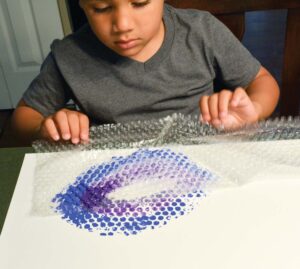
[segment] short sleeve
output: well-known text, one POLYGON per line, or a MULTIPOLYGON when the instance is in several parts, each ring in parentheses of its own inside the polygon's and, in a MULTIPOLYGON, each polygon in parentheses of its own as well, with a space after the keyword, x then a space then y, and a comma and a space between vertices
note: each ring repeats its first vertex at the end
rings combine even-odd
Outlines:
POLYGON ((45 117, 50 115, 54 113, 65 106, 65 105, 70 99, 70 92, 69 88, 61 74, 59 70, 51 52, 46 58, 41 67, 40 73, 31 83, 28 88, 23 95, 23 99, 27 105, 40 112, 45 117))
POLYGON ((259 71, 261 65, 258 60, 251 55, 251 54, 233 34, 225 25, 213 16, 211 14, 210 18, 211 22, 210 24, 211 36, 211 42, 214 68, 218 78, 226 88, 233 89, 240 86, 245 88, 253 80, 259 71))

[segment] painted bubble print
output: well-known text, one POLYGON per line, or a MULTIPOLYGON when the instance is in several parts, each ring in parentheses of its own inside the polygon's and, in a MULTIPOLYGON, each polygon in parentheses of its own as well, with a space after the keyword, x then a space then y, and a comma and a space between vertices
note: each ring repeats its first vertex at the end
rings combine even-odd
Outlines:
POLYGON ((54 197, 54 210, 60 214, 62 218, 80 228, 93 232, 97 232, 102 236, 112 236, 116 234, 134 235, 146 229, 154 229, 167 224, 170 220, 175 219, 191 211, 199 199, 205 195, 203 190, 207 183, 214 181, 215 177, 211 172, 198 166, 190 161, 188 157, 181 153, 176 153, 169 149, 139 149, 130 155, 123 157, 114 157, 108 162, 93 166, 76 178, 75 182, 54 197))

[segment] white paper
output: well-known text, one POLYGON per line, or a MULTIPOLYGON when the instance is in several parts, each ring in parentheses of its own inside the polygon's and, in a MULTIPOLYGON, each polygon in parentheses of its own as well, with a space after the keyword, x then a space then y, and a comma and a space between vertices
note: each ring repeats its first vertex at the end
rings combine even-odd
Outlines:
POLYGON ((224 269, 245 268, 286 268, 293 269, 300 268, 300 213, 300 167, 282 166, 274 172, 266 170, 263 174, 257 176, 253 182, 239 187, 220 189, 207 195, 191 213, 175 220, 170 221, 167 225, 155 230, 147 230, 133 236, 118 235, 111 237, 102 237, 97 234, 79 229, 63 220, 58 216, 37 217, 31 214, 34 172, 36 161, 36 154, 28 154, 25 158, 15 191, 0 239, 0 268, 11 269, 28 268, 32 269, 63 268, 102 268, 109 269, 124 268, 137 269, 170 268, 174 269, 185 268, 220 268, 224 269))

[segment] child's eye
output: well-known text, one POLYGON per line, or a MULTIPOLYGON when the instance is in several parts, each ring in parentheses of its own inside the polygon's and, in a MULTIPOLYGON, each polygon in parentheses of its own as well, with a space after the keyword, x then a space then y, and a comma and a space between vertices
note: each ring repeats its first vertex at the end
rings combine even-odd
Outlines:
POLYGON ((112 7, 111 6, 107 6, 107 7, 100 8, 94 7, 93 10, 95 13, 104 13, 110 11, 112 7))
POLYGON ((145 0, 147 1, 139 2, 132 2, 132 6, 137 7, 143 7, 150 3, 150 0, 145 0))

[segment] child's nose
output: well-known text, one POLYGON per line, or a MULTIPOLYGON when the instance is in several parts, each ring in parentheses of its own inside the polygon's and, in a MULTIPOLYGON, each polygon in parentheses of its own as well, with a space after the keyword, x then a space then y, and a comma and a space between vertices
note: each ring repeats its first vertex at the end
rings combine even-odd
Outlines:
POLYGON ((114 16, 113 19, 113 28, 114 32, 118 33, 122 33, 131 31, 133 28, 133 20, 131 17, 130 12, 126 11, 127 10, 121 11, 123 10, 119 10, 117 11, 116 11, 114 16))

